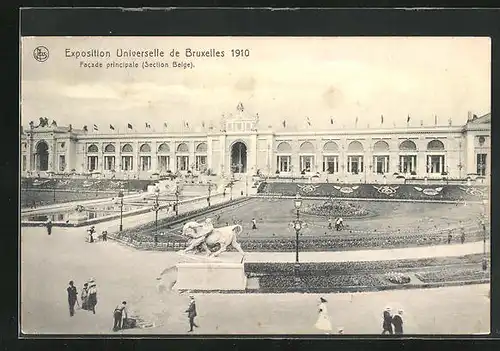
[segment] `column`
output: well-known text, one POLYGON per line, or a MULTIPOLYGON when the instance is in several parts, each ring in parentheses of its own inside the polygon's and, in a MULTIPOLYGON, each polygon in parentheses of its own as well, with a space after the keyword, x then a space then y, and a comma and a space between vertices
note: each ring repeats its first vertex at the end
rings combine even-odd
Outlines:
POLYGON ((346 171, 347 173, 352 172, 352 158, 349 156, 347 156, 348 162, 347 161, 348 165, 346 166, 348 166, 346 171))
POLYGON ((225 175, 228 174, 226 158, 226 139, 225 135, 221 135, 219 141, 220 139, 220 153, 221 151, 220 160, 221 164, 217 165, 214 168, 215 173, 220 174, 221 174, 221 170, 225 175))
POLYGON ((139 160, 139 142, 137 141, 135 141, 132 143, 133 147, 133 168, 132 173, 137 175, 140 169, 139 166, 140 165, 139 160))
POLYGON ((100 142, 98 148, 98 161, 97 170, 101 172, 101 174, 104 170, 103 150, 104 145, 103 142, 100 142))
POLYGON ((121 151, 121 144, 119 141, 115 143, 115 171, 118 172, 122 172, 122 168, 121 151))
POLYGON ((151 146, 151 170, 154 172, 159 172, 158 161, 158 145, 156 140, 154 141, 152 141, 151 146))
POLYGON ((358 159, 358 172, 364 172, 365 170, 365 166, 363 160, 363 156, 359 156, 358 159))
POLYGON ((196 161, 195 156, 196 152, 195 151, 197 142, 195 141, 191 141, 188 143, 189 147, 189 160, 188 169, 194 172, 196 165, 196 161), (191 165, 194 165, 195 167, 191 168, 191 165))
POLYGON ((170 149, 170 166, 172 174, 177 172, 177 166, 176 151, 177 143, 172 141, 173 142, 169 143, 170 149))
POLYGON ((82 172, 87 172, 88 167, 87 166, 88 161, 87 158, 87 150, 88 146, 87 143, 85 143, 81 146, 83 147, 82 157, 83 156, 81 165, 82 167, 82 172))
POLYGON ((213 143, 212 138, 211 136, 207 136, 207 168, 211 169, 215 172, 217 171, 214 169, 214 165, 212 163, 212 150, 213 148, 212 141, 213 143))
POLYGON ((464 174, 472 173, 476 173, 476 163, 475 154, 474 135, 469 131, 468 130, 466 137, 466 145, 464 149, 466 154, 465 161, 465 166, 467 166, 463 169, 465 170, 464 174))
POLYGON ((258 167, 257 168, 258 156, 258 147, 257 134, 253 131, 250 137, 250 150, 247 150, 247 168, 246 173, 251 175, 255 174, 258 167))
POLYGON ((410 156, 411 164, 411 171, 415 171, 415 158, 412 154, 412 156, 410 156))

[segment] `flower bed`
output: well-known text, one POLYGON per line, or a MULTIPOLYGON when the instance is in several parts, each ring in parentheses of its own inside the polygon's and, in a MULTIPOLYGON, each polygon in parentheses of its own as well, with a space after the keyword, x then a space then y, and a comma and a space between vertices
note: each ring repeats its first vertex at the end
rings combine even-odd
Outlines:
POLYGON ((410 283, 411 279, 410 276, 404 273, 396 272, 389 272, 384 275, 384 278, 390 282, 394 284, 406 284, 410 283))
POLYGON ((21 189, 52 189, 54 188, 64 190, 74 190, 76 191, 84 189, 96 191, 107 191, 112 190, 127 189, 131 191, 147 190, 147 186, 155 183, 155 181, 149 180, 130 179, 128 180, 106 179, 83 179, 61 178, 23 178, 21 181, 21 189))
MULTIPOLYGON (((458 257, 443 257, 419 259, 413 259, 378 261, 337 262, 300 263, 299 272, 300 276, 309 276, 314 275, 318 276, 325 275, 347 275, 359 272, 367 272, 388 271, 410 269, 422 267, 450 265, 479 264, 483 257, 481 254, 475 254, 458 257)), ((255 275, 294 275, 294 263, 284 263, 264 262, 262 263, 245 263, 245 272, 255 275)))
POLYGON ((414 274, 420 280, 425 283, 445 282, 450 281, 467 281, 474 280, 489 279, 490 275, 490 271, 484 271, 479 267, 475 269, 446 268, 438 271, 422 272, 414 274))
MULTIPOLYGON (((348 287, 373 287, 380 286, 381 282, 376 278, 370 275, 357 275, 353 276, 349 275, 339 275, 335 276, 304 276, 300 278, 299 289, 312 292, 319 290, 333 290, 348 287)), ((268 275, 260 278, 259 280, 260 292, 277 292, 292 291, 297 288, 297 282, 294 276, 288 276, 268 275)))
POLYGON ((285 196, 295 196, 298 192, 303 196, 314 197, 357 198, 380 199, 432 200, 444 200, 448 201, 467 200, 482 200, 488 193, 488 186, 480 185, 470 186, 453 184, 445 185, 401 184, 395 185, 367 184, 345 184, 323 183, 314 185, 297 183, 264 183, 259 186, 258 193, 264 195, 269 193, 282 194, 285 196))
POLYGON ((327 201, 321 204, 317 204, 313 203, 304 205, 302 212, 306 214, 319 216, 326 217, 341 217, 350 218, 357 217, 357 218, 369 216, 371 213, 367 209, 360 205, 355 203, 340 201, 327 201))

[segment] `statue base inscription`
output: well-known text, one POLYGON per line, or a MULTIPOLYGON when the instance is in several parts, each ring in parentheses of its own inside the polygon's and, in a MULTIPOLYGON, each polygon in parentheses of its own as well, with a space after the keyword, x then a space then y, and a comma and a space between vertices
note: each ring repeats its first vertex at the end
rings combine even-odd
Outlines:
POLYGON ((247 280, 244 269, 244 264, 240 263, 212 262, 201 262, 197 263, 181 263, 177 264, 177 279, 173 289, 180 290, 201 290, 210 291, 221 290, 242 291, 246 290, 247 280))

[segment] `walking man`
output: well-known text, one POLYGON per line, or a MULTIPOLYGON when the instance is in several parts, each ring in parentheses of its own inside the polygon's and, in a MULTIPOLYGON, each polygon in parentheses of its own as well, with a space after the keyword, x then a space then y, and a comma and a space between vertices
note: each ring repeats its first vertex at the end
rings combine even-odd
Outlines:
POLYGON ((194 322, 194 318, 197 316, 195 300, 193 295, 190 295, 190 303, 188 308, 185 312, 189 313, 188 314, 189 322, 190 326, 190 330, 187 332, 191 332, 193 331, 193 327, 200 327, 194 322))
POLYGON ((256 230, 257 229, 256 224, 256 219, 254 218, 252 218, 252 230, 256 230))
POLYGON ((69 308, 70 316, 74 316, 75 311, 74 308, 75 304, 77 301, 77 290, 75 286, 73 281, 70 281, 69 283, 69 287, 67 288, 68 298, 69 308))
POLYGON ((127 317, 126 301, 123 301, 120 305, 116 306, 116 307, 113 313, 114 318, 114 322, 113 331, 117 331, 121 329, 122 327, 122 320, 126 319, 127 317))
POLYGON ((52 227, 53 225, 51 220, 49 219, 46 224, 47 234, 50 235, 51 235, 52 227))
POLYGON ((403 334, 403 322, 402 318, 403 310, 401 309, 399 309, 397 314, 394 315, 392 319, 392 323, 394 326, 394 333, 399 335, 403 334))
POLYGON ((450 234, 449 232, 447 242, 449 244, 451 244, 452 236, 451 232, 450 234))
POLYGON ((383 313, 383 330, 382 335, 389 333, 391 335, 393 334, 392 321, 391 309, 390 307, 386 307, 385 311, 383 313))
POLYGON ((463 231, 462 231, 461 236, 460 240, 461 238, 461 243, 464 244, 465 240, 465 232, 463 231))
POLYGON ((330 229, 331 231, 332 227, 332 222, 331 218, 328 218, 328 229, 330 229))

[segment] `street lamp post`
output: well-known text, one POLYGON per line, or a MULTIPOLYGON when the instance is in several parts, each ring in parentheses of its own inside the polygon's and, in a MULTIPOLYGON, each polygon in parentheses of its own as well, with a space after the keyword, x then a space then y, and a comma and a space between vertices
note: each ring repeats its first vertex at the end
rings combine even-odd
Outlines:
POLYGON ((210 201, 211 199, 211 191, 212 185, 209 181, 208 186, 208 207, 212 206, 211 205, 210 201))
POLYGON ((296 236, 295 249, 295 263, 294 268, 295 282, 297 287, 299 286, 300 282, 299 269, 300 271, 299 254, 299 235, 302 228, 302 223, 300 220, 300 208, 302 205, 302 200, 301 196, 297 192, 294 202, 294 206, 296 210, 296 218, 293 223, 295 231, 296 236))
POLYGON ((177 217, 178 215, 179 198, 179 187, 177 183, 176 187, 176 191, 175 194, 176 198, 175 211, 177 217))
MULTIPOLYGON (((157 186, 155 189, 155 204, 153 208, 155 212, 155 237, 157 238, 158 232, 158 220, 159 202, 159 196, 160 190, 157 186)), ((157 242, 157 239, 154 241, 157 242)))
POLYGON ((231 200, 234 198, 232 197, 233 193, 232 195, 233 189, 233 180, 231 180, 230 185, 230 200, 231 200))
POLYGON ((119 191, 118 196, 120 199, 120 222, 119 231, 121 232, 123 229, 123 225, 122 221, 123 217, 123 205, 124 205, 123 201, 124 195, 122 191, 119 191))
POLYGON ((481 223, 483 234, 483 257, 482 268, 483 270, 487 270, 487 266, 486 247, 486 238, 487 236, 485 218, 486 220, 487 210, 487 200, 483 200, 483 205, 484 211, 483 215, 481 219, 481 223))

